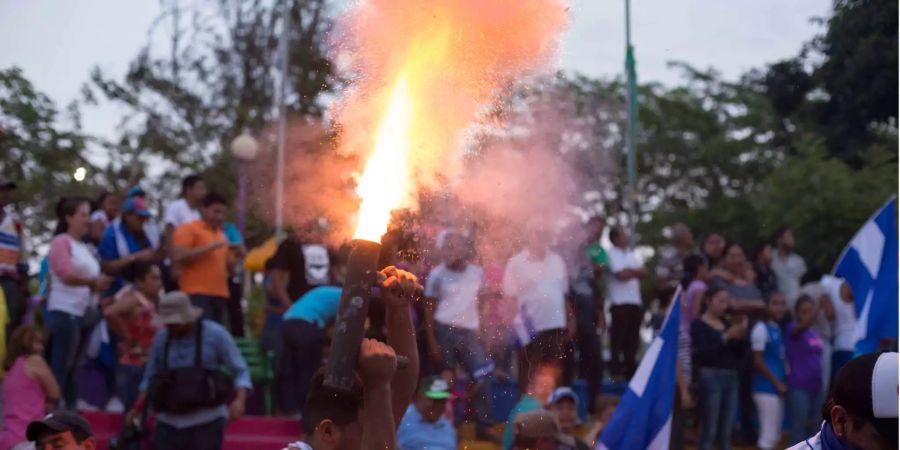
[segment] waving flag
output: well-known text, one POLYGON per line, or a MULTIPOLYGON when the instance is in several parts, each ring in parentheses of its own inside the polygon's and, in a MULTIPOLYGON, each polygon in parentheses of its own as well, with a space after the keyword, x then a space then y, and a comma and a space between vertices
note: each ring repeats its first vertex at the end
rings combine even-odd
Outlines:
POLYGON ((896 340, 898 336, 898 243, 896 215, 896 196, 890 200, 870 218, 856 234, 845 249, 835 265, 834 274, 845 279, 853 291, 858 320, 856 334, 858 339, 856 351, 864 353, 875 351, 882 337, 896 340))
POLYGON ((665 450, 669 448, 674 398, 676 389, 675 379, 678 333, 681 304, 681 288, 676 292, 660 333, 650 345, 608 425, 601 436, 597 446, 597 450, 665 450))

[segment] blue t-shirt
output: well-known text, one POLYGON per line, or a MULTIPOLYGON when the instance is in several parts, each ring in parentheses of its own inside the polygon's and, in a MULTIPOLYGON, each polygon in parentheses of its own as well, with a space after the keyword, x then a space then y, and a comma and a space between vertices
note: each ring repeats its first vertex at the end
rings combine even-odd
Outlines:
MULTIPOLYGON (((786 377, 785 363, 786 357, 783 337, 779 325, 769 322, 758 322, 753 328, 751 335, 751 345, 754 352, 759 351, 763 351, 763 359, 766 366, 775 376, 779 380, 784 384, 786 377)), ((774 385, 758 371, 755 370, 753 382, 753 392, 768 393, 776 394, 777 391, 774 385)))
POLYGON ((457 438, 455 429, 446 417, 442 416, 434 423, 427 422, 413 405, 409 405, 397 432, 397 441, 399 450, 418 450, 422 449, 433 450, 457 450, 457 438))
POLYGON ((284 320, 298 319, 317 324, 320 328, 324 329, 326 325, 335 319, 337 315, 340 303, 342 288, 334 286, 321 286, 312 289, 297 300, 293 304, 283 315, 284 320))
MULTIPOLYGON (((128 249, 131 254, 153 247, 152 243, 146 238, 139 240, 120 222, 116 221, 106 227, 97 250, 100 257, 101 261, 113 261, 127 255, 121 255, 117 244, 116 235, 117 228, 121 230, 121 234, 128 249)), ((118 273, 106 293, 107 297, 113 295, 121 289, 124 285, 124 280, 118 273)))

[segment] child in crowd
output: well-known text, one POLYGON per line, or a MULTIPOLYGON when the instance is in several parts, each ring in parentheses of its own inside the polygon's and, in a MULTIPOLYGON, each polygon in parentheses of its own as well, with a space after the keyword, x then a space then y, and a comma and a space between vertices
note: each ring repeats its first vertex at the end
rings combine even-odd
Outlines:
POLYGON ((534 369, 534 373, 529 379, 530 381, 525 392, 511 411, 503 435, 502 446, 503 450, 509 450, 512 448, 513 436, 513 430, 511 426, 518 415, 543 408, 550 398, 553 391, 556 386, 559 375, 559 369, 552 365, 541 365, 534 369))
POLYGON ((47 412, 55 409, 60 396, 60 388, 43 356, 46 335, 42 329, 34 325, 21 325, 13 333, 10 339, 7 356, 2 366, 6 372, 2 387, 4 407, 0 432, 0 448, 7 449, 26 441, 26 429, 29 423, 41 419, 47 412))
POLYGON ((780 443, 784 416, 784 397, 787 392, 786 379, 786 363, 784 343, 779 323, 783 320, 786 314, 786 300, 783 294, 775 292, 768 297, 765 321, 757 322, 751 332, 751 345, 755 370, 753 385, 753 399, 758 413, 759 427, 758 447, 763 450, 772 450, 780 443))
POLYGON ((791 369, 787 379, 789 388, 788 401, 791 428, 790 433, 790 443, 797 443, 819 431, 821 419, 821 408, 824 400, 822 386, 823 382, 821 361, 823 357, 824 341, 813 327, 817 313, 817 308, 813 299, 807 295, 801 295, 797 300, 795 306, 795 320, 790 323, 786 330, 785 344, 787 357, 791 369))
POLYGON ((570 387, 564 386, 554 390, 549 401, 548 409, 555 413, 560 425, 561 433, 571 438, 575 450, 590 450, 590 447, 576 436, 576 428, 580 422, 578 415, 579 398, 570 387))

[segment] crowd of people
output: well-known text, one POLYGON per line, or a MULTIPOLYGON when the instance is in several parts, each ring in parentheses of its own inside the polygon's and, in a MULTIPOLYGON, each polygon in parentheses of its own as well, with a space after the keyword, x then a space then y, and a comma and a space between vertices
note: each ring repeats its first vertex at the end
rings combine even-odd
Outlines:
MULTIPOLYGON (((786 228, 748 254, 745 247, 711 231, 696 249, 692 231, 681 223, 670 227, 671 245, 654 251, 653 265, 643 260, 626 228, 595 218, 560 229, 535 218, 505 251, 484 252, 477 226, 464 223, 414 224, 399 214, 382 243, 380 290, 370 308, 365 340, 361 343, 357 380, 351 392, 335 392, 326 386, 322 369, 339 309, 349 245, 333 246, 322 219, 297 225, 264 265, 265 319, 259 342, 262 349, 273 353, 275 415, 302 420, 304 438, 289 447, 306 450, 341 448, 455 449, 461 423, 473 423, 475 438, 496 442, 504 448, 591 449, 616 408, 616 397, 605 390, 629 380, 638 368, 643 329, 658 329, 676 292, 681 292, 676 403, 672 427, 672 449, 693 441, 702 449, 731 449, 732 436, 765 450, 801 441, 819 432, 833 378, 853 357, 855 316, 851 289, 841 278, 810 276, 803 258, 795 253, 793 230, 786 228), (514 383, 520 396, 505 420, 496 418, 497 382, 514 383), (789 417, 789 439, 782 441, 784 417, 789 417), (410 365, 398 369, 398 356, 410 365)), ((133 438, 139 438, 149 412, 156 414, 155 448, 221 449, 226 422, 244 416, 254 383, 234 338, 246 336, 242 263, 247 252, 239 229, 227 222, 228 200, 208 190, 201 176, 191 175, 183 179, 181 197, 165 205, 160 227, 141 187, 88 199, 64 198, 57 203, 58 224, 41 267, 39 304, 31 304, 22 226, 10 207, 16 184, 0 178, 0 282, 7 314, 0 449, 12 448, 52 432, 69 432, 79 444, 92 441, 82 419, 68 411, 97 408, 124 414, 133 438), (88 363, 104 376, 103 405, 87 404, 79 375, 88 363)))

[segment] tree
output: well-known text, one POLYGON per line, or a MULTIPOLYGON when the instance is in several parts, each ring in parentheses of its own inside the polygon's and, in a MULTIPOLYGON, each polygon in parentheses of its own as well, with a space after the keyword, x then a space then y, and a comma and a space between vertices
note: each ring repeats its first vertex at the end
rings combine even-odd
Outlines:
POLYGON ((259 137, 262 145, 272 145, 272 140, 262 133, 277 116, 276 101, 279 79, 277 51, 282 30, 288 28, 289 59, 286 104, 290 117, 320 117, 323 111, 319 96, 331 90, 335 80, 325 49, 325 36, 332 26, 324 0, 239 1, 229 0, 209 1, 187 7, 177 0, 167 0, 151 34, 163 23, 171 23, 170 46, 166 55, 148 44, 134 59, 124 81, 111 80, 98 68, 93 71, 90 84, 84 88, 88 102, 98 102, 98 93, 105 99, 125 106, 129 113, 123 117, 118 138, 102 143, 112 152, 127 155, 117 163, 122 167, 144 167, 150 163, 165 169, 144 180, 157 183, 148 187, 165 197, 174 197, 177 178, 187 171, 206 172, 212 188, 227 195, 235 194, 234 173, 236 164, 228 150, 231 140, 245 130, 259 137), (289 12, 289 26, 282 21, 285 4, 289 12))
POLYGON ((67 111, 71 126, 63 125, 64 118, 47 96, 35 88, 24 76, 18 67, 0 70, 0 173, 16 182, 18 186, 17 197, 22 200, 20 213, 33 244, 47 241, 55 221, 55 201, 63 196, 84 195, 94 192, 92 181, 96 170, 85 157, 85 137, 81 134, 78 111, 74 106, 67 111), (78 167, 86 168, 86 179, 80 183, 73 179, 73 174, 78 167))
POLYGON ((819 41, 819 48, 826 59, 812 74, 828 97, 817 105, 816 112, 831 153, 856 165, 862 161, 865 146, 878 136, 871 132, 872 126, 887 125, 896 129, 898 88, 898 4, 896 0, 840 0, 835 3, 834 13, 828 22, 828 30, 819 41))

